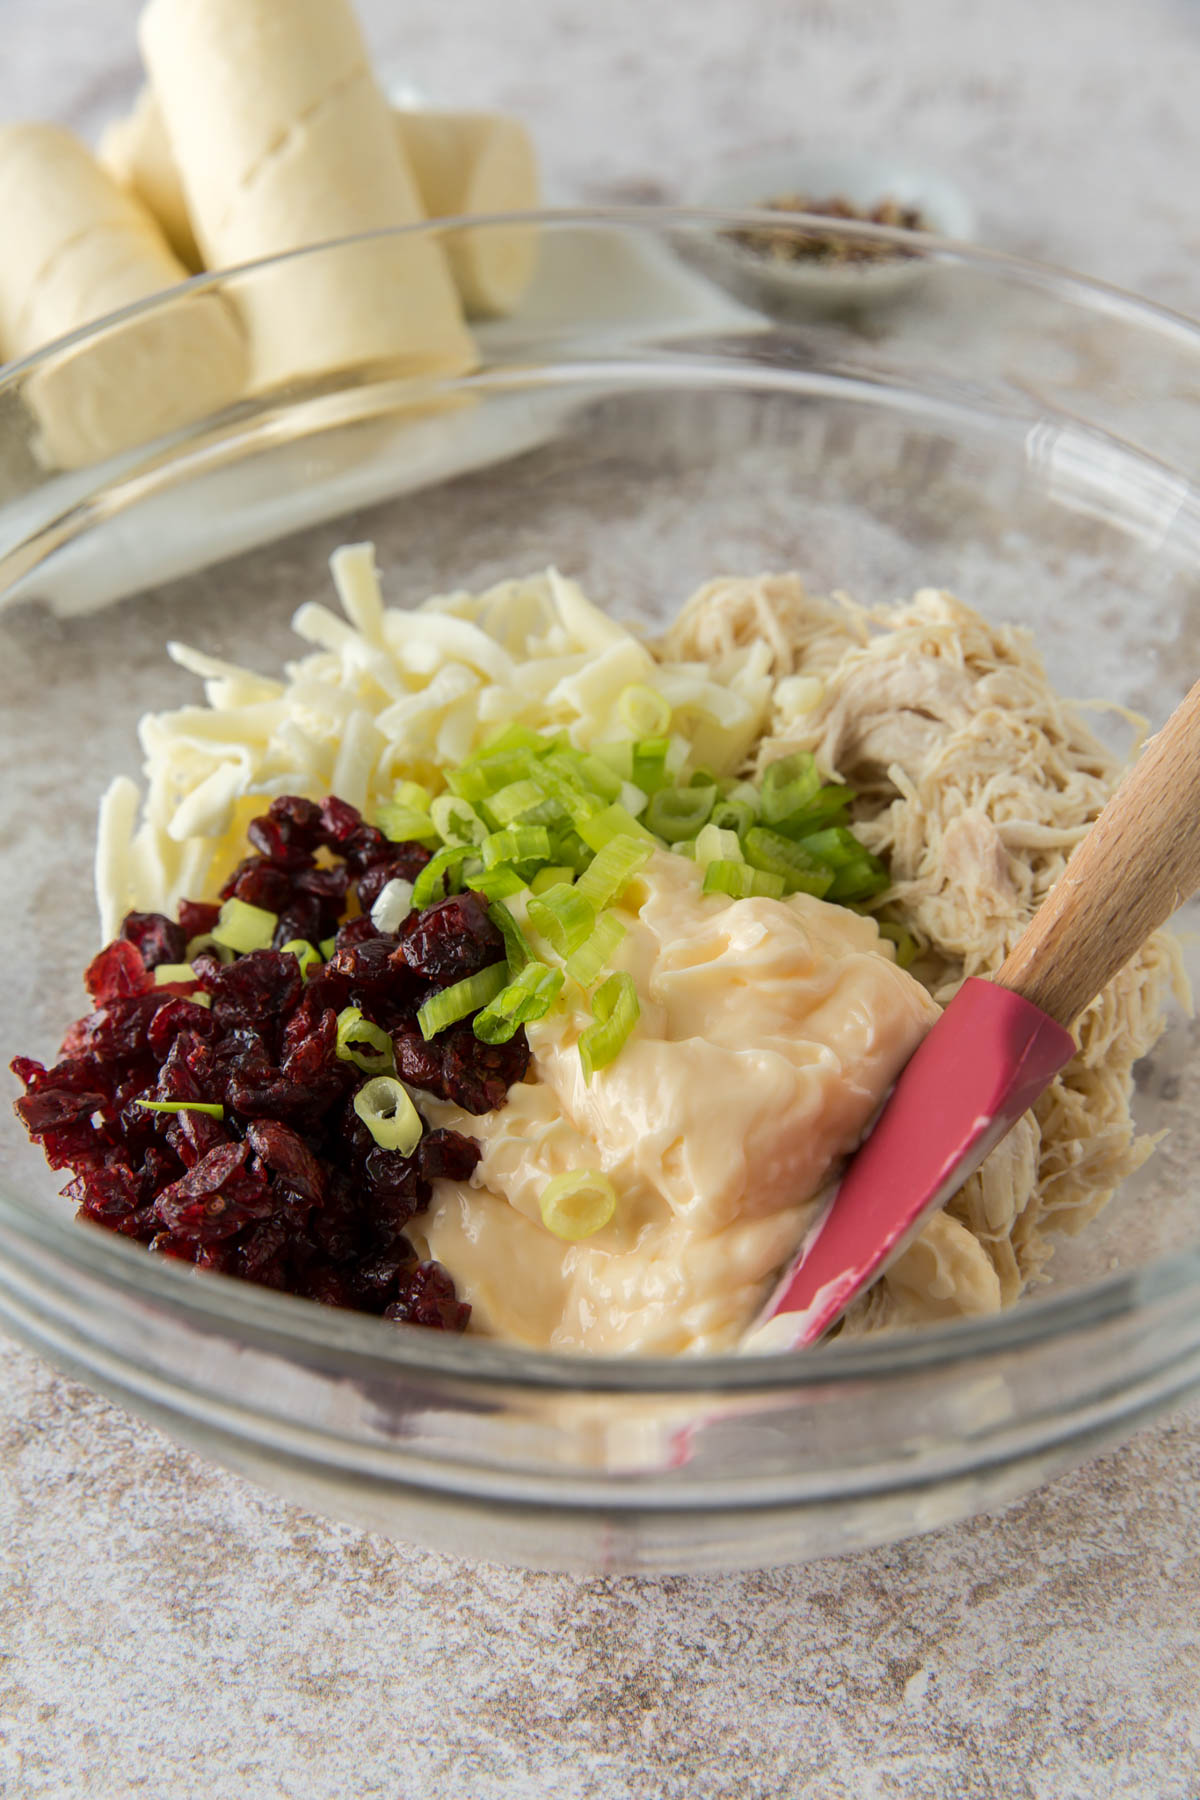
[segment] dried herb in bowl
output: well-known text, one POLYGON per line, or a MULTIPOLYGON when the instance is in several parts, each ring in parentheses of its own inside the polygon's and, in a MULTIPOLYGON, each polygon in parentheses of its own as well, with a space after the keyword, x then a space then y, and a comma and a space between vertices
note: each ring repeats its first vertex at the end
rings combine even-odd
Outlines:
MULTIPOLYGON (((870 264, 913 257, 914 251, 888 242, 855 238, 833 229, 827 232, 799 230, 793 225, 781 225, 777 228, 757 226, 728 233, 729 240, 775 262, 817 262, 832 265, 870 264)), ((802 212, 834 220, 877 224, 917 232, 930 229, 920 209, 886 197, 870 208, 860 208, 841 196, 818 200, 800 192, 772 197, 758 203, 758 209, 788 214, 802 212)))

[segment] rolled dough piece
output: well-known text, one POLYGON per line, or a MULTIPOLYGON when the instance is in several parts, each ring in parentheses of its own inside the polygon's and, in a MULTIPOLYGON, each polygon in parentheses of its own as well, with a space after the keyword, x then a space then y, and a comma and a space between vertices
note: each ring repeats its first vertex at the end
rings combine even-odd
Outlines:
MULTIPOLYGON (((536 155, 527 129, 517 120, 497 114, 404 110, 395 113, 397 128, 408 153, 427 214, 432 218, 521 211, 538 207, 540 194, 536 155)), ((446 249, 464 307, 470 315, 488 317, 511 313, 530 282, 536 258, 537 238, 533 228, 489 228, 456 232, 446 239, 446 249)))
MULTIPOLYGON (((520 122, 502 115, 399 109, 394 114, 396 129, 415 178, 423 212, 430 217, 530 210, 540 203, 540 190, 536 155, 528 132, 520 122)), ((131 115, 111 125, 100 142, 99 158, 132 189, 156 216, 180 257, 199 268, 200 254, 191 225, 188 204, 156 95, 150 87, 143 87, 131 115)), ((536 234, 530 230, 489 230, 454 234, 445 247, 461 301, 469 316, 497 316, 513 310, 531 279, 536 253, 536 234)))
MULTIPOLYGON (((419 221, 423 215, 414 176, 397 138, 390 109, 372 74, 349 0, 152 0, 139 22, 142 51, 181 176, 198 244, 209 267, 224 267, 333 239, 419 221)), ((271 386, 294 377, 380 361, 405 374, 456 374, 473 366, 475 355, 445 258, 434 242, 417 238, 342 245, 296 263, 248 276, 238 284, 238 301, 249 328, 255 386, 271 386)))
POLYGON ((198 272, 204 265, 192 226, 182 184, 161 113, 152 89, 144 84, 129 115, 113 121, 101 137, 96 158, 120 184, 130 189, 158 222, 173 252, 191 273, 198 272))
MULTIPOLYGON (((6 223, 0 264, 0 352, 6 360, 23 356, 110 313, 175 285, 187 276, 150 214, 106 173, 73 134, 50 124, 20 124, 0 128, 0 215, 6 223)), ((92 463, 218 410, 243 391, 246 374, 245 342, 233 312, 219 295, 185 294, 150 314, 114 322, 101 336, 53 354, 32 373, 22 393, 40 425, 39 457, 71 468, 92 463)))

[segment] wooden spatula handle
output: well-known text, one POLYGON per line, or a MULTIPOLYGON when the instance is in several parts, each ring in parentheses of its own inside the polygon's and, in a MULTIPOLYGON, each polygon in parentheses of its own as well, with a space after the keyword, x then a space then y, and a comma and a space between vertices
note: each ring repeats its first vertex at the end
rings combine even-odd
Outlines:
POLYGON ((1065 871, 994 978, 1067 1027, 1153 932, 1200 886, 1200 685, 1197 681, 1159 733, 1148 740, 1138 760, 1070 858, 1065 871))

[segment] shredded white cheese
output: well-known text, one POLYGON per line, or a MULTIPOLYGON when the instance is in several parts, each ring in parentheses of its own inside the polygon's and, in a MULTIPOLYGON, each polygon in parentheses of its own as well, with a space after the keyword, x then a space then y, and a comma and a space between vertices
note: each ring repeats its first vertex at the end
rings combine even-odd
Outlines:
POLYGON ((461 762, 504 725, 515 721, 536 729, 564 729, 581 749, 620 733, 611 723, 618 693, 635 683, 653 688, 668 700, 706 766, 733 771, 765 728, 772 693, 768 658, 760 645, 729 659, 718 684, 703 660, 659 661, 634 633, 595 606, 576 583, 557 571, 497 585, 479 595, 456 591, 410 611, 384 607, 372 545, 359 543, 336 551, 331 566, 344 617, 315 601, 299 607, 292 627, 311 650, 287 668, 282 682, 179 644, 169 645, 171 658, 205 683, 205 702, 141 720, 146 790, 138 820, 138 791, 127 779, 113 783, 101 809, 95 884, 103 927, 110 936, 128 909, 174 911, 181 898, 202 898, 244 852, 244 826, 271 796, 293 791, 317 800, 333 792, 368 813, 405 778, 441 789, 441 769, 461 762))

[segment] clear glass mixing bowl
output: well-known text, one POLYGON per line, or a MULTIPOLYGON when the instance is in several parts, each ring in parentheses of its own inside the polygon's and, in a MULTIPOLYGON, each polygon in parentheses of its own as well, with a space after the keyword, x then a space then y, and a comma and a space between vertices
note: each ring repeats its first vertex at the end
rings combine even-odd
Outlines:
MULTIPOLYGON (((782 285, 727 234, 750 217, 641 211, 531 217, 537 278, 517 316, 479 328, 480 366, 439 382, 387 364, 309 373, 205 415, 203 398, 172 399, 140 436, 149 363, 172 300, 151 302, 9 371, 0 388, 0 683, 4 768, 0 856, 5 921, 0 1050, 50 1056, 81 1003, 79 972, 97 942, 89 873, 97 796, 115 771, 138 772, 137 716, 195 691, 162 651, 168 637, 270 669, 293 650, 287 622, 300 601, 328 596, 327 553, 341 541, 373 536, 393 602, 557 563, 617 613, 656 627, 711 574, 795 567, 812 586, 883 601, 927 584, 949 587, 993 617, 1033 626, 1061 690, 1119 701, 1160 722, 1191 681, 1200 641, 1200 330, 1183 320, 1070 276, 945 244, 928 244, 887 300, 782 285), (87 442, 62 449, 63 392, 87 442)), ((1178 1020, 1139 1075, 1138 1122, 1170 1135, 1101 1221, 1057 1255, 1049 1285, 1005 1317, 775 1359, 608 1361, 539 1355, 389 1326, 165 1264, 107 1234, 78 1226, 7 1106, 0 1108, 0 1313, 44 1356, 218 1461, 341 1519, 465 1554, 547 1567, 670 1570, 767 1565, 880 1542, 1005 1502, 1175 1401, 1200 1382, 1200 1266, 1195 1159, 1200 1052, 1193 1027, 1178 1020)), ((341 245, 194 285, 249 318, 264 281, 304 301, 336 289, 341 245)), ((512 223, 472 225, 477 242, 512 223)))

